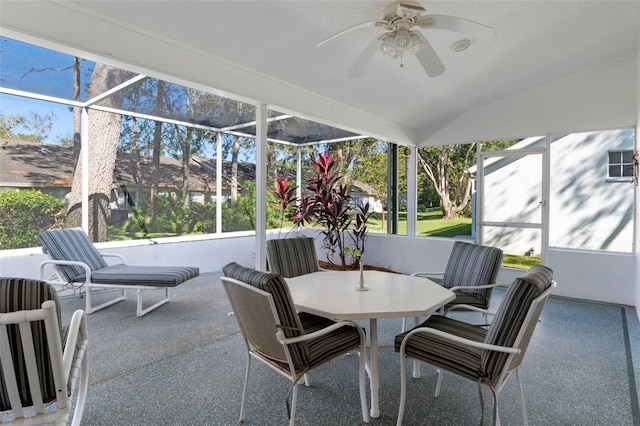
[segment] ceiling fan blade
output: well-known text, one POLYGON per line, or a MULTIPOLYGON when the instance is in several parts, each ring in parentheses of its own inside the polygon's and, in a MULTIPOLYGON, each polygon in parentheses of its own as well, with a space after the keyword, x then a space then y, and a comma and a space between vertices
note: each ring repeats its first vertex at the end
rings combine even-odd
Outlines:
POLYGON ((445 71, 445 67, 437 54, 431 45, 419 31, 414 31, 424 44, 424 48, 415 55, 429 77, 436 77, 440 75, 445 71))
POLYGON ((386 25, 386 22, 382 21, 376 21, 368 21, 364 22, 354 25, 336 33, 321 41, 316 46, 320 46, 341 36, 347 33, 361 28, 365 28, 371 26, 375 26, 386 25))
POLYGON ((442 29, 459 33, 478 40, 487 41, 493 41, 496 37, 496 32, 492 27, 479 23, 462 18, 444 15, 426 15, 421 18, 418 24, 421 28, 431 28, 442 29))
POLYGON ((354 79, 358 77, 362 74, 369 63, 377 51, 381 43, 381 41, 376 38, 371 41, 359 56, 351 69, 347 75, 348 79, 354 79))

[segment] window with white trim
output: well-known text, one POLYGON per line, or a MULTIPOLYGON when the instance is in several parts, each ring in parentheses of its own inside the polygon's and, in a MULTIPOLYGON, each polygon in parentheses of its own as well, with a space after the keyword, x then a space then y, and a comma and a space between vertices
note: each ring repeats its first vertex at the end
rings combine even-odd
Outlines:
POLYGON ((633 176, 633 150, 617 150, 608 152, 608 178, 616 180, 630 180, 633 176))

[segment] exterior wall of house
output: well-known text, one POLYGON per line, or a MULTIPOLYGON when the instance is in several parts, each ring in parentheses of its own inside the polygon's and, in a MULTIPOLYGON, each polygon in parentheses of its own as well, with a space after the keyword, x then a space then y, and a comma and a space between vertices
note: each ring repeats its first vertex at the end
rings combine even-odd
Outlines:
MULTIPOLYGON (((550 210, 550 247, 615 251, 629 253, 633 252, 633 210, 634 188, 629 179, 619 180, 608 179, 608 152, 612 150, 632 150, 634 141, 634 129, 570 134, 551 142, 551 182, 549 206, 550 210)), ((523 157, 496 162, 485 168, 485 220, 540 223, 541 217, 541 155, 528 155, 523 157)), ((536 254, 540 253, 540 230, 530 229, 486 228, 483 243, 501 247, 508 253, 523 254, 533 247, 536 254)))

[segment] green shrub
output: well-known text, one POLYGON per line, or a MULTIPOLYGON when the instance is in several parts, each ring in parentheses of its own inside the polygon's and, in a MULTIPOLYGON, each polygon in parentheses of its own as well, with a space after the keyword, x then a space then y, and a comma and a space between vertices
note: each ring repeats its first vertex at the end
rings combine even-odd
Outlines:
POLYGON ((0 249, 4 250, 17 248, 36 247, 40 245, 37 235, 41 231, 53 228, 61 227, 64 220, 64 204, 55 197, 36 190, 8 190, 0 192, 0 249))

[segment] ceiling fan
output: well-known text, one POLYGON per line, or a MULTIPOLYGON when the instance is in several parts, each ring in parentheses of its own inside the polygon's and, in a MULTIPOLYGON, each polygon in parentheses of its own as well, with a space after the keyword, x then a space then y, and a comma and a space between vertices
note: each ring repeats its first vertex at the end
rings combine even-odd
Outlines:
MULTIPOLYGON (((429 77, 435 77, 444 73, 445 67, 438 55, 419 29, 441 29, 456 32, 470 38, 485 41, 490 41, 496 38, 495 30, 489 26, 462 18, 444 15, 427 15, 426 10, 415 1, 411 0, 394 1, 382 10, 380 20, 366 21, 347 28, 319 42, 318 47, 345 34, 358 29, 374 26, 383 28, 387 31, 371 41, 358 58, 348 74, 348 78, 356 78, 362 74, 377 51, 381 51, 391 58, 400 59, 400 67, 404 66, 403 57, 410 55, 415 55, 429 77)), ((463 39, 454 44, 454 49, 464 50, 470 45, 471 40, 463 39)))

